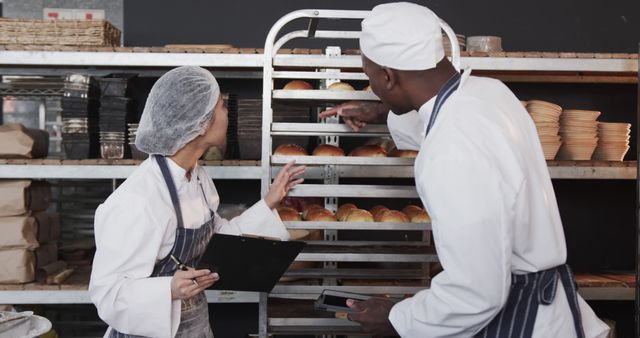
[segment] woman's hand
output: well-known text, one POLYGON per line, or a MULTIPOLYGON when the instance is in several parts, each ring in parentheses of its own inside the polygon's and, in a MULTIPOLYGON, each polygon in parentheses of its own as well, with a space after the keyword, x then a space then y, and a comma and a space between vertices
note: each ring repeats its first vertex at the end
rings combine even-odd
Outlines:
POLYGON ((171 295, 173 300, 180 299, 189 299, 197 295, 214 284, 221 277, 216 273, 212 273, 209 269, 197 270, 190 268, 187 271, 177 270, 171 281, 171 295))
POLYGON ((299 177, 304 173, 306 166, 293 167, 296 161, 292 161, 283 167, 274 180, 267 194, 264 198, 267 205, 270 209, 275 209, 291 188, 298 184, 302 183, 304 179, 299 177))

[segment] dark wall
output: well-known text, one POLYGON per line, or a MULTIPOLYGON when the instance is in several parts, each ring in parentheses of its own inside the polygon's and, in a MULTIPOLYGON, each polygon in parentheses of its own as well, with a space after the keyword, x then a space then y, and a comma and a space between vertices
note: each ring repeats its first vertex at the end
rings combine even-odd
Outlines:
MULTIPOLYGON (((468 35, 502 35, 504 50, 517 51, 529 50, 542 51, 611 52, 637 52, 637 45, 640 38, 640 1, 634 0, 548 0, 526 1, 500 0, 432 0, 414 2, 426 5, 449 23, 457 33, 468 35)), ((270 28, 277 19, 293 10, 307 8, 367 10, 386 1, 360 0, 306 0, 286 1, 282 0, 260 1, 237 0, 231 1, 214 1, 194 0, 180 1, 158 0, 125 1, 124 21, 125 31, 125 46, 159 46, 171 43, 230 43, 240 47, 261 47, 270 28)))
MULTIPOLYGON (((546 0, 530 1, 486 0, 433 0, 416 2, 428 6, 449 23, 457 33, 468 35, 502 35, 504 50, 511 51, 637 52, 640 39, 640 0, 546 0)), ((304 8, 349 9, 367 10, 384 1, 361 0, 287 1, 280 0, 264 1, 197 1, 137 0, 124 2, 125 46, 160 46, 172 43, 228 43, 240 47, 262 47, 268 31, 280 17, 291 11, 304 8)), ((554 185, 565 229, 570 263, 576 271, 590 272, 635 269, 635 181, 600 181, 556 180, 554 185)), ((636 131, 635 114, 637 103, 637 87, 633 85, 520 84, 510 83, 509 86, 520 99, 545 99, 569 108, 593 109, 602 111, 601 121, 632 122, 636 131)), ((633 314, 631 302, 592 302, 598 315, 617 320, 620 336, 633 336, 633 314)), ((217 181, 223 202, 247 202, 258 197, 258 184, 254 182, 243 182, 243 194, 237 194, 237 182, 217 181)), ((237 93, 242 97, 259 97, 261 82, 257 80, 224 80, 220 82, 224 90, 237 93)), ((223 306, 218 306, 218 314, 226 312, 236 317, 243 311, 235 312, 223 306)), ((230 334, 219 323, 215 334, 230 334)), ((253 314, 244 319, 247 326, 256 321, 253 314)), ((636 149, 633 145, 627 159, 635 159, 636 149)))

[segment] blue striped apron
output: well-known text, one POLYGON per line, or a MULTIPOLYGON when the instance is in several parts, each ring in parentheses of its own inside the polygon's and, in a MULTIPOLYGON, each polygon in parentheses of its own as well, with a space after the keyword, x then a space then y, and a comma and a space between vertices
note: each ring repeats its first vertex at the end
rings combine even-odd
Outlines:
MULTIPOLYGON (((531 338, 539 305, 550 305, 554 300, 559 278, 564 288, 572 315, 578 338, 585 338, 578 300, 576 283, 568 265, 564 264, 557 267, 537 272, 520 275, 512 274, 510 291, 506 303, 502 309, 485 328, 474 336, 478 338, 510 338, 514 337, 525 338, 531 338)), ((448 80, 438 92, 430 118, 426 128, 427 136, 431 129, 444 103, 459 87, 461 80, 461 74, 457 73, 448 80)))
MULTIPOLYGON (((162 156, 154 156, 157 162, 167 185, 178 222, 176 231, 174 244, 169 254, 155 264, 151 277, 173 276, 176 271, 176 264, 169 258, 172 254, 187 266, 197 266, 214 232, 214 212, 209 209, 210 219, 198 228, 190 229, 184 228, 183 219, 177 192, 175 185, 166 162, 166 158, 162 156)), ((181 314, 180 323, 175 337, 204 338, 212 338, 213 334, 209 324, 208 303, 203 292, 191 298, 181 301, 181 314)), ((119 332, 112 328, 109 338, 137 338, 142 336, 129 335, 119 332)), ((200 185, 205 201, 207 200, 201 184, 200 185)))

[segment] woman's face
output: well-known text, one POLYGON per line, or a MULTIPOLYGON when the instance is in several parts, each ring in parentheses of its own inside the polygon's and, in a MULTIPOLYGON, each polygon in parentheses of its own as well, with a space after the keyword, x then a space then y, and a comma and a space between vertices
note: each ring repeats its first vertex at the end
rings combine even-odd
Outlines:
POLYGON ((204 136, 205 140, 208 145, 213 146, 223 147, 226 143, 226 137, 228 125, 228 112, 221 94, 214 109, 213 117, 211 123, 204 136))

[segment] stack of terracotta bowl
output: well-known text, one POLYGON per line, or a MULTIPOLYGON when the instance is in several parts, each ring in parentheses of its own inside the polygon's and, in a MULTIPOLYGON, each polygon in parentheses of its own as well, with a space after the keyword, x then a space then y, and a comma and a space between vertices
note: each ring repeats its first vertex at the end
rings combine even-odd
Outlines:
POLYGON ((562 144, 562 138, 558 133, 560 129, 560 118, 562 111, 561 107, 553 103, 537 100, 534 100, 523 103, 534 121, 542 146, 544 155, 546 160, 553 160, 555 157, 562 144))
POLYGON ((627 123, 610 123, 598 122, 598 145, 593 155, 593 160, 616 161, 623 161, 624 157, 629 149, 629 142, 630 138, 631 124, 627 123))
POLYGON ((602 114, 598 111, 578 110, 566 110, 562 112, 560 123, 560 134, 562 137, 563 143, 558 154, 558 159, 563 160, 590 160, 598 144, 598 125, 597 118, 602 114))

